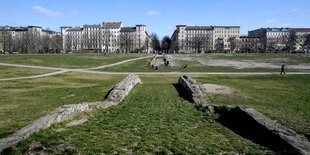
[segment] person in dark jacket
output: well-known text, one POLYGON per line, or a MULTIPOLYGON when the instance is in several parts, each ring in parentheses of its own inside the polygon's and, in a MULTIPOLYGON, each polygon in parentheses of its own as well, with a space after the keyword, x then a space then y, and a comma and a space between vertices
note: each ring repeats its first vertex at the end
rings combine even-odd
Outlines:
POLYGON ((285 67, 284 63, 281 68, 281 70, 280 75, 285 74, 286 74, 285 71, 284 65, 285 67))

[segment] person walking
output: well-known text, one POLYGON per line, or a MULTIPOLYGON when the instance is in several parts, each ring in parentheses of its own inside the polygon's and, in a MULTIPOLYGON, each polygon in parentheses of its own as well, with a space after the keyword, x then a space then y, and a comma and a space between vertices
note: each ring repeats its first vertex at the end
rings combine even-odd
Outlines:
POLYGON ((286 74, 284 66, 286 65, 283 64, 281 68, 281 70, 280 75, 285 74, 286 74))

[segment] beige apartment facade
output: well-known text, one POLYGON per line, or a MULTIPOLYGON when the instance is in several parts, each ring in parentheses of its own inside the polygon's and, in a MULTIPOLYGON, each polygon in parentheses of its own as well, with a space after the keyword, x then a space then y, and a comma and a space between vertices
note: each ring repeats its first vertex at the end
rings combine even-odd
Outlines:
POLYGON ((216 44, 220 41, 221 41, 223 42, 223 46, 224 50, 230 50, 230 44, 229 39, 233 38, 238 39, 240 36, 240 26, 213 26, 213 49, 216 50, 216 44))
POLYGON ((177 44, 179 53, 194 53, 192 52, 196 50, 191 46, 191 42, 195 36, 204 36, 208 39, 203 39, 206 43, 202 51, 216 50, 216 45, 219 41, 223 43, 223 47, 226 51, 230 49, 230 44, 229 39, 232 38, 238 39, 240 36, 240 26, 193 26, 181 25, 177 25, 175 30, 171 38, 172 40, 172 44, 177 44))

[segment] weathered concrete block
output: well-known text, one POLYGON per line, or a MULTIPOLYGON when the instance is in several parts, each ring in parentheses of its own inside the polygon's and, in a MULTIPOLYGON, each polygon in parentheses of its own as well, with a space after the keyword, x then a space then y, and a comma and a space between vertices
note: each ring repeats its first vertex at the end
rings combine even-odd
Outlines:
POLYGON ((128 94, 131 90, 137 83, 141 83, 141 81, 138 75, 134 74, 130 74, 123 80, 115 86, 109 95, 107 99, 107 101, 117 102, 121 102, 128 94))
POLYGON ((185 90, 186 94, 192 102, 195 102, 200 104, 207 103, 207 96, 200 84, 190 76, 186 75, 182 76, 180 76, 178 80, 178 84, 181 85, 184 90, 185 90))
POLYGON ((268 147, 276 152, 280 152, 284 150, 289 151, 295 151, 306 155, 310 154, 310 144, 307 139, 307 138, 301 135, 290 129, 289 129, 273 120, 258 112, 254 109, 248 106, 238 106, 234 107, 229 105, 225 106, 209 105, 204 108, 216 113, 220 114, 219 122, 228 127, 232 130, 241 135, 254 141, 255 142, 268 147))
POLYGON ((278 136, 294 148, 298 150, 300 153, 305 154, 310 154, 310 144, 307 139, 307 138, 302 135, 297 134, 296 132, 290 129, 289 129, 282 125, 270 119, 264 115, 258 112, 254 109, 250 107, 244 106, 238 106, 237 105, 236 110, 241 112, 249 116, 255 120, 256 122, 262 126, 266 127, 269 131, 278 136))

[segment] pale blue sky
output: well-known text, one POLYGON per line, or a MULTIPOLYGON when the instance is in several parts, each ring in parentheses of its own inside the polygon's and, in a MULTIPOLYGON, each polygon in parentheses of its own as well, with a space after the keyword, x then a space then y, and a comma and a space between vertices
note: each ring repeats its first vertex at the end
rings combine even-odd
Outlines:
POLYGON ((146 24, 148 33, 155 32, 161 37, 165 35, 171 36, 175 28, 175 25, 183 24, 192 25, 226 25, 241 26, 241 34, 247 34, 248 30, 264 27, 310 27, 310 0, 221 0, 217 1, 213 0, 108 0, 85 0, 81 1, 77 0, 0 0, 0 25, 8 25, 19 26, 36 25, 58 31, 60 26, 82 26, 85 24, 98 24, 104 21, 109 22, 116 21, 114 22, 122 21, 124 26, 133 26, 136 24, 146 24))

